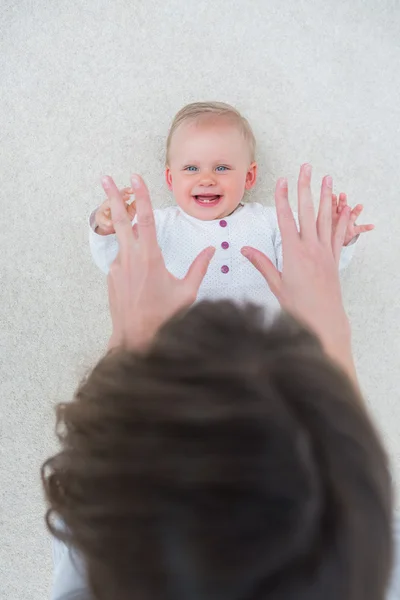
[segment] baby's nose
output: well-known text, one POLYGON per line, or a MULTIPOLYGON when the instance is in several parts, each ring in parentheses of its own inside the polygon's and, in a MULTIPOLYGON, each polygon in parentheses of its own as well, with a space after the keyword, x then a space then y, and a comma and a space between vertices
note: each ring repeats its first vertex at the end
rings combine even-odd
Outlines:
POLYGON ((215 185, 215 179, 210 175, 203 175, 201 178, 200 184, 204 186, 210 186, 215 185))

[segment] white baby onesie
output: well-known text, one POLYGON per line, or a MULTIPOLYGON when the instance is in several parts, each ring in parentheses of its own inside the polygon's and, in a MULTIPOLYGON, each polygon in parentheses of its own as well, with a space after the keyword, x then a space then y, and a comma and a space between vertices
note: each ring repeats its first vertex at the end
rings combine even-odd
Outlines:
MULTIPOLYGON (((199 291, 198 300, 207 299, 229 299, 239 302, 251 301, 267 308, 274 313, 279 309, 279 304, 263 277, 240 252, 242 246, 253 246, 266 254, 278 268, 282 271, 282 243, 275 209, 256 203, 250 203, 239 206, 233 214, 218 220, 206 221, 200 220, 188 215, 177 206, 154 210, 158 242, 162 251, 167 269, 178 278, 184 277, 193 261, 200 251, 209 246, 216 246, 216 251, 199 291)), ((116 235, 101 236, 95 233, 94 211, 90 217, 90 248, 95 263, 106 274, 118 251, 118 243, 116 235)), ((350 261, 354 251, 354 243, 343 248, 339 268, 345 268, 350 261)))

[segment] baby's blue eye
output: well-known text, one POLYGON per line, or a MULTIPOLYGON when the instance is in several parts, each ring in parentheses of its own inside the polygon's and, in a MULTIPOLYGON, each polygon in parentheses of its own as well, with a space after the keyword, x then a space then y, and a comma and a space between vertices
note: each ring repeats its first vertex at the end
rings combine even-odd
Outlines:
POLYGON ((216 169, 216 171, 222 172, 229 169, 227 168, 229 167, 224 166, 220 165, 222 166, 218 166, 216 169))
POLYGON ((191 172, 195 172, 197 169, 197 167, 193 166, 189 166, 185 167, 185 170, 191 172))

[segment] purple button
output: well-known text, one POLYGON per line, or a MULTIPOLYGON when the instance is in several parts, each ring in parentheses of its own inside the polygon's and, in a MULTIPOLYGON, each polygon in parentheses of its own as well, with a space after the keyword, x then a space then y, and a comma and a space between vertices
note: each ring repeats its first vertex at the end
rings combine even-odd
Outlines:
POLYGON ((229 267, 227 265, 223 265, 221 268, 221 272, 225 274, 229 272, 229 267))
POLYGON ((221 247, 224 249, 228 249, 229 247, 229 243, 226 241, 225 241, 221 243, 221 247))
POLYGON ((221 227, 226 227, 227 225, 226 219, 225 221, 224 219, 219 222, 219 223, 221 227))

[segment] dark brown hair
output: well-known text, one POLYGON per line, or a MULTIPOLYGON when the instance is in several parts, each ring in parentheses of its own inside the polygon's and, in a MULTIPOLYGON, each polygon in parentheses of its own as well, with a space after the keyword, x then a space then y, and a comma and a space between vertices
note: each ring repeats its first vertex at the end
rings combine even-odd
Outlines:
POLYGON ((288 316, 281 316, 272 326, 264 327, 262 310, 250 305, 242 309, 229 302, 203 302, 165 324, 150 348, 143 352, 118 351, 104 357, 80 386, 72 403, 58 405, 57 420, 62 450, 43 465, 42 477, 49 506, 47 520, 51 533, 78 548, 86 561, 89 584, 96 598, 104 600, 383 600, 391 564, 391 490, 386 456, 356 390, 345 374, 328 359, 316 338, 288 316), (53 517, 60 517, 66 528, 58 529, 53 517))

